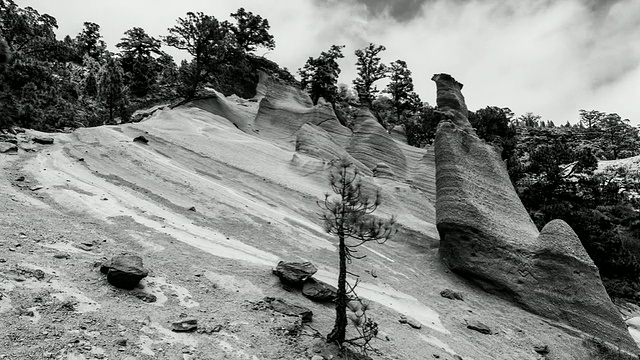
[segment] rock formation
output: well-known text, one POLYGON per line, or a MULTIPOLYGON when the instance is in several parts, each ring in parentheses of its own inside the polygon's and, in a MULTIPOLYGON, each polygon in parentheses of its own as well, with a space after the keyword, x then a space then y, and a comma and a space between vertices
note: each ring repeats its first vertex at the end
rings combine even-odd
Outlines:
POLYGON ((517 195, 498 152, 476 135, 468 120, 461 84, 447 74, 437 74, 432 78, 437 84, 437 106, 446 119, 439 125, 435 142, 436 164, 436 225, 441 238, 440 255, 445 264, 453 271, 475 282, 487 291, 515 302, 528 311, 567 325, 630 351, 637 348, 620 316, 604 289, 597 268, 587 254, 573 230, 562 220, 553 220, 539 233, 517 195))

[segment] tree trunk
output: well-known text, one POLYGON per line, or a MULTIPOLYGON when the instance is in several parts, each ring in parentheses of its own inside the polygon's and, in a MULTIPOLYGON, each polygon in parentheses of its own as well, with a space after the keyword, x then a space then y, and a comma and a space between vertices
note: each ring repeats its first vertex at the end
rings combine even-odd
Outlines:
POLYGON ((344 234, 340 231, 338 235, 340 244, 339 245, 340 266, 339 273, 336 306, 336 318, 334 327, 330 334, 327 337, 327 343, 336 342, 341 345, 345 341, 347 321, 347 316, 346 312, 348 301, 346 286, 346 277, 347 273, 346 266, 346 248, 344 234))

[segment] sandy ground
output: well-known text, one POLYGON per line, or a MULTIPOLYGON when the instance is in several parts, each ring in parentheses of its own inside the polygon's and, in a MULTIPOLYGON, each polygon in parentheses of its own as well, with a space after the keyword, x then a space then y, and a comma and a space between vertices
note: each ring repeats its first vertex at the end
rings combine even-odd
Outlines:
MULTIPOLYGON (((56 134, 54 145, 38 145, 34 151, 20 151, 18 155, 0 155, 0 327, 0 359, 310 359, 313 355, 338 356, 316 335, 330 332, 334 313, 332 306, 314 303, 295 291, 283 289, 271 270, 279 260, 312 262, 320 269, 316 277, 335 285, 338 261, 334 239, 324 233, 315 202, 329 190, 324 163, 240 130, 225 118, 191 106, 161 110, 141 123, 78 130, 71 134, 56 134), (119 290, 109 285, 96 264, 124 252, 141 255, 150 274, 135 291, 119 290), (298 335, 288 334, 298 321, 258 306, 264 296, 280 297, 313 310, 313 322, 298 335), (217 329, 210 333, 174 333, 169 324, 183 316, 197 317, 201 329, 217 329), (152 293, 158 298, 154 303, 143 302, 135 293, 152 293), (149 144, 134 143, 131 139, 144 134, 149 144)), ((551 351, 546 359, 589 359, 578 334, 488 295, 451 273, 437 260, 438 238, 434 223, 434 182, 428 189, 389 179, 368 178, 365 182, 382 188, 385 201, 379 214, 396 214, 402 229, 397 236, 383 245, 368 245, 361 250, 368 257, 354 261, 349 270, 361 276, 358 295, 372 301, 371 315, 380 324, 381 336, 373 344, 380 352, 373 359, 473 359, 542 359, 533 346, 548 345, 551 351), (494 331, 490 336, 466 328, 472 320, 482 321, 494 331), (465 301, 451 301, 438 295, 446 288, 461 292, 465 301), (404 314, 424 324, 419 330, 397 321, 404 314)), ((238 101, 239 112, 249 120, 258 104, 238 101)))

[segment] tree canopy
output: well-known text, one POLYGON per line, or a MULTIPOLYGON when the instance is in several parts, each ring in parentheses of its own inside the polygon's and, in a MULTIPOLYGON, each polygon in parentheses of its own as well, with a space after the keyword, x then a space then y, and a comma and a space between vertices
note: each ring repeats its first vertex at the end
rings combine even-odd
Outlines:
POLYGON ((321 97, 331 103, 335 103, 338 96, 338 89, 337 85, 338 77, 341 71, 337 59, 343 58, 342 50, 345 46, 332 45, 329 50, 322 52, 317 58, 309 57, 305 65, 298 71, 301 78, 301 87, 309 92, 314 104, 316 104, 321 97))
POLYGON ((374 84, 377 81, 387 77, 387 66, 381 62, 381 58, 377 55, 387 49, 383 46, 370 43, 365 49, 356 49, 355 54, 357 59, 356 66, 358 76, 353 82, 356 91, 362 104, 365 104, 371 107, 378 91, 374 84))
POLYGON ((268 20, 263 18, 259 15, 255 15, 251 12, 247 12, 244 8, 240 7, 235 13, 229 15, 236 20, 236 24, 231 26, 231 31, 234 33, 238 47, 246 52, 250 52, 254 51, 259 47, 263 47, 269 50, 273 50, 275 47, 275 41, 273 35, 269 34, 270 26, 268 20))

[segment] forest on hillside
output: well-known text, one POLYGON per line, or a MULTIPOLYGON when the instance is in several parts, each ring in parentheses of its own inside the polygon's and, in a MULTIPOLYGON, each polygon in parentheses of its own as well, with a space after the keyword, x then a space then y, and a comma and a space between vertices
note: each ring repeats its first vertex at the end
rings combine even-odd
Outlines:
MULTIPOLYGON (((424 147, 433 143, 440 115, 437 108, 422 100, 414 90, 412 73, 405 61, 399 59, 387 64, 381 58, 385 46, 373 44, 355 50, 357 75, 351 85, 337 83, 344 46, 335 45, 302 63, 296 77, 270 60, 253 54, 257 48, 274 49, 276 45, 268 20, 243 8, 229 15, 231 21, 220 21, 213 15, 189 12, 163 34, 155 37, 139 27, 125 30, 115 52, 109 51, 101 36, 99 23, 85 22, 79 34, 56 38, 57 20, 30 7, 21 8, 12 0, 0 0, 0 130, 20 127, 46 131, 69 131, 76 128, 130 122, 135 110, 163 103, 177 103, 199 96, 209 86, 227 95, 234 94, 247 98, 254 96, 260 69, 280 81, 305 89, 315 104, 322 98, 332 105, 341 123, 351 128, 360 108, 367 107, 389 132, 401 129, 410 145, 424 147), (165 45, 188 53, 190 59, 178 63, 162 49, 165 45), (375 83, 386 80, 384 88, 378 89, 375 83)), ((568 221, 599 268, 609 295, 640 301, 640 222, 638 197, 640 184, 638 169, 632 166, 598 167, 600 161, 628 158, 640 154, 639 130, 618 115, 591 110, 580 110, 580 123, 559 126, 532 113, 516 116, 508 107, 489 106, 469 113, 469 119, 479 135, 501 152, 515 188, 538 228, 556 217, 568 221)))

